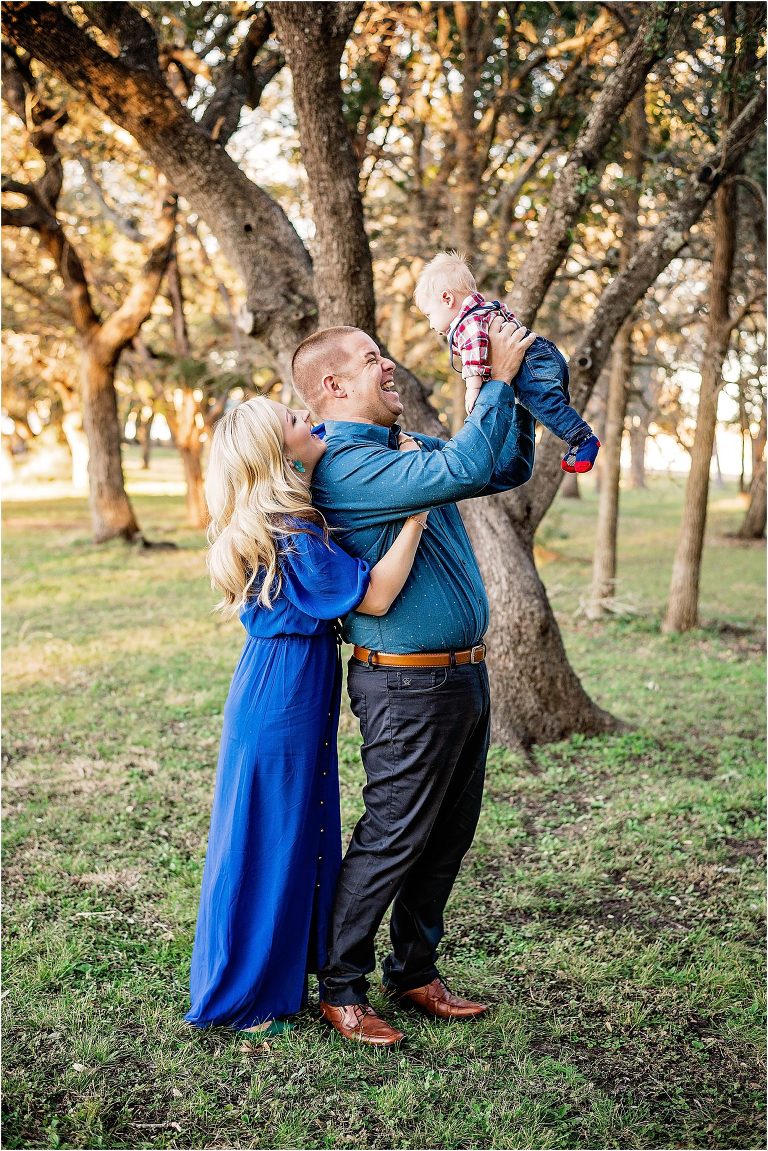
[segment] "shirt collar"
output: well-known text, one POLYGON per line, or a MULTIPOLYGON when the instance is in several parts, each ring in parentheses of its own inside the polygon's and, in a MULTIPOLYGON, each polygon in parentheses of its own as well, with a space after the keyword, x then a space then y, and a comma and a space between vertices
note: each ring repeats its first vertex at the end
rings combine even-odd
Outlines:
POLYGON ((377 443, 383 446, 397 447, 401 427, 395 423, 390 429, 379 425, 349 421, 340 421, 328 420, 313 428, 313 432, 322 439, 339 438, 377 443))
POLYGON ((486 302, 484 297, 479 293, 471 293, 463 299, 459 313, 449 327, 449 334, 451 334, 471 309, 486 302))

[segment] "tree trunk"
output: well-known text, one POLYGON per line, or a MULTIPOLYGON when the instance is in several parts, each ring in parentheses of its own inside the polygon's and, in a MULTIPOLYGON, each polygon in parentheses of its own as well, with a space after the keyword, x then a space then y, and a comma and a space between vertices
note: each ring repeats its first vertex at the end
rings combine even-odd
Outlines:
POLYGON ((94 541, 99 544, 113 538, 133 540, 140 535, 140 530, 124 486, 121 458, 121 439, 114 379, 115 363, 101 355, 96 341, 86 341, 83 351, 81 392, 83 401, 83 424, 89 447, 88 471, 90 494, 90 503, 94 541))
POLYGON ((209 521, 209 516, 204 494, 202 462, 202 445, 198 434, 189 438, 185 446, 179 445, 179 450, 184 469, 186 486, 185 501, 187 521, 190 526, 201 529, 206 529, 209 521))
POLYGON ((585 613, 589 619, 599 619, 610 613, 610 604, 614 596, 617 565, 617 542, 620 484, 620 460, 631 370, 631 319, 620 330, 613 350, 608 392, 600 473, 599 504, 590 596, 585 613))
POLYGON ((556 620, 534 562, 532 550, 512 528, 507 514, 498 496, 482 500, 468 500, 460 508, 471 537, 491 603, 496 606, 488 636, 488 666, 494 688, 493 740, 511 747, 527 747, 535 743, 566 739, 576 731, 590 736, 622 729, 622 724, 592 701, 569 663, 556 620))
POLYGON ((729 183, 719 189, 715 201, 715 233, 708 327, 701 374, 701 384, 690 472, 687 482, 681 530, 674 562, 667 610, 663 625, 664 632, 683 632, 697 627, 701 565, 704 543, 712 456, 715 445, 718 397, 722 382, 722 369, 730 338, 729 294, 735 251, 737 199, 734 185, 729 183))
MULTIPOLYGON (((461 66, 462 76, 461 90, 458 96, 458 109, 456 120, 455 186, 453 200, 454 219, 451 230, 456 248, 471 260, 475 250, 474 216, 478 195, 480 176, 478 160, 478 124, 475 118, 477 103, 476 94, 480 81, 480 65, 478 41, 482 26, 483 15, 481 4, 458 2, 453 5, 455 17, 460 36, 462 60, 461 66)), ((454 431, 457 413, 454 405, 454 431)), ((462 419, 464 414, 462 401, 462 419)))
MULTIPOLYGON (((175 409, 171 423, 175 444, 181 456, 186 483, 185 504, 188 525, 202 530, 207 527, 209 516, 204 494, 202 463, 202 451, 201 428, 203 421, 193 390, 186 384, 179 389, 181 396, 180 403, 175 409)), ((167 272, 168 293, 171 303, 175 353, 181 358, 188 358, 192 354, 184 307, 183 289, 175 245, 168 263, 167 272)))
POLYGON ((757 465, 752 480, 750 491, 750 502, 743 522, 738 532, 739 539, 760 539, 766 536, 766 459, 761 459, 757 465))
POLYGON ((567 473, 560 487, 559 491, 562 498, 569 499, 581 499, 581 494, 578 482, 578 473, 567 473))
POLYGON ((646 423, 642 419, 639 424, 632 424, 629 431, 630 453, 630 482, 633 490, 644 490, 646 486, 645 449, 648 432, 646 423))
POLYGON ((359 167, 352 138, 346 123, 339 93, 339 66, 348 35, 362 4, 298 3, 278 2, 268 6, 294 80, 294 101, 299 128, 302 157, 307 174, 316 231, 313 258, 320 326, 356 325, 375 337, 375 302, 372 268, 359 185, 359 167))
POLYGON ((141 457, 143 470, 149 470, 151 463, 152 439, 152 429, 155 417, 155 412, 153 407, 150 415, 147 420, 142 423, 141 457))
POLYGON ((71 480, 73 489, 77 492, 87 493, 89 484, 89 472, 88 468, 89 458, 88 440, 83 427, 83 417, 79 407, 74 407, 64 411, 62 421, 62 428, 71 456, 71 480))
MULTIPOLYGON (((613 348, 606 406, 605 426, 602 442, 603 457, 600 472, 599 506, 591 588, 586 614, 591 619, 603 618, 608 613, 615 593, 621 468, 621 453, 632 372, 632 321, 630 316, 620 330, 613 348)), ((644 165, 644 157, 648 133, 645 109, 645 85, 630 105, 628 116, 629 137, 625 169, 630 178, 623 203, 623 224, 619 266, 622 271, 628 265, 636 245, 641 184, 644 165)))

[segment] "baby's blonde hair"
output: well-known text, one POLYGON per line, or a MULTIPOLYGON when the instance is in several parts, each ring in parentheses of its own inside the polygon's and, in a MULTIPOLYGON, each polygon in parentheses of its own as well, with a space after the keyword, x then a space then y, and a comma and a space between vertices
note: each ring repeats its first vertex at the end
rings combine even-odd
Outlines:
POLYGON ((312 507, 308 488, 285 459, 282 421, 273 405, 265 398, 258 397, 242 403, 225 414, 218 422, 214 430, 205 485, 205 494, 211 519, 208 531, 209 549, 206 560, 212 586, 223 592, 223 598, 215 607, 227 618, 239 613, 259 580, 258 601, 269 609, 281 586, 278 541, 317 523, 327 538, 327 528, 321 515, 312 507), (296 527, 294 520, 307 523, 306 528, 296 527))
POLYGON ((439 297, 443 291, 451 291, 463 297, 477 291, 476 282, 463 254, 457 251, 451 250, 441 252, 432 259, 423 269, 418 278, 414 294, 414 300, 418 308, 423 311, 425 305, 439 297))

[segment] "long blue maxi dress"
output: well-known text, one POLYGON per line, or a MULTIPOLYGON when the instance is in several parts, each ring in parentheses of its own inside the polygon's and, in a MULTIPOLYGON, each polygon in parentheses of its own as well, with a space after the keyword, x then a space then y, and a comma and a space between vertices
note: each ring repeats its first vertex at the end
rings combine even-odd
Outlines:
POLYGON ((358 605, 367 590, 370 568, 332 543, 328 547, 316 529, 291 536, 289 549, 281 549, 282 590, 268 610, 252 599, 240 616, 248 634, 225 705, 223 729, 191 968, 191 1008, 185 1020, 200 1027, 215 1025, 244 1029, 273 1018, 294 1014, 307 1003, 307 972, 318 970, 326 960, 326 940, 341 852, 337 749, 341 670, 333 621, 358 605))

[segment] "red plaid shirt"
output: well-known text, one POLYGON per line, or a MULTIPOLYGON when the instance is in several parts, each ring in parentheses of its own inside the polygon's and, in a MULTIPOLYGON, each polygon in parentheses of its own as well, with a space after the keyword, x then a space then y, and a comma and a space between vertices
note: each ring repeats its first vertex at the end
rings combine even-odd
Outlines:
POLYGON ((488 302, 480 293, 472 293, 463 300, 460 313, 449 330, 448 336, 452 367, 466 379, 478 376, 485 382, 491 378, 491 369, 488 363, 488 355, 490 343, 488 333, 489 324, 495 315, 502 315, 504 319, 521 326, 514 315, 502 304, 497 301, 488 302), (457 367, 454 361, 456 355, 460 356, 461 368, 457 367))

